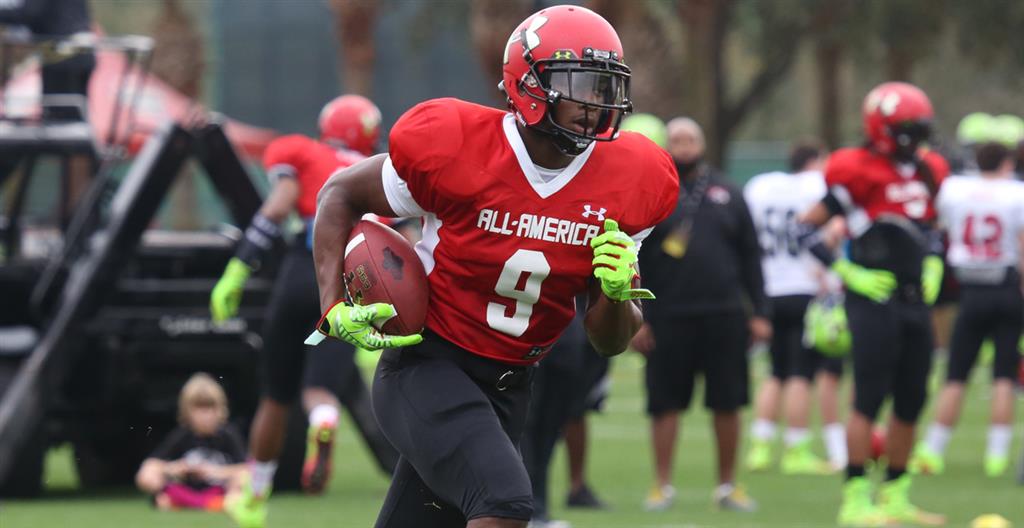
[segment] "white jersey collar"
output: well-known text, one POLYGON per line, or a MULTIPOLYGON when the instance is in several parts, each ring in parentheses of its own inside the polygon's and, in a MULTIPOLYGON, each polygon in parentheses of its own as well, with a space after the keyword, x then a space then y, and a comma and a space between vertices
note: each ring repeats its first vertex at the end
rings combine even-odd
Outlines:
POLYGON ((524 176, 535 192, 543 199, 555 194, 571 181, 582 168, 595 148, 596 141, 592 143, 552 180, 545 182, 538 173, 530 157, 517 128, 515 117, 510 113, 503 118, 503 129, 506 137, 516 157, 524 176))

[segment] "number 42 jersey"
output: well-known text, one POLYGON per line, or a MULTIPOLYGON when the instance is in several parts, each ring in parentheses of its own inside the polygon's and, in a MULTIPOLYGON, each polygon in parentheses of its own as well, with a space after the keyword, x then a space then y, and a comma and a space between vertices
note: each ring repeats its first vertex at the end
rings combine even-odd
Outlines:
POLYGON ((544 355, 575 315, 574 296, 586 291, 592 272, 590 241, 602 231, 605 218, 617 220, 621 229, 640 243, 653 227, 672 212, 678 195, 678 177, 667 153, 642 136, 624 131, 614 142, 595 142, 559 173, 548 178, 531 162, 512 114, 454 99, 438 99, 419 104, 401 117, 389 135, 389 156, 384 163, 383 182, 389 204, 399 216, 423 216, 423 239, 415 246, 428 274, 430 294, 426 328, 472 353, 513 364, 531 364, 544 355))

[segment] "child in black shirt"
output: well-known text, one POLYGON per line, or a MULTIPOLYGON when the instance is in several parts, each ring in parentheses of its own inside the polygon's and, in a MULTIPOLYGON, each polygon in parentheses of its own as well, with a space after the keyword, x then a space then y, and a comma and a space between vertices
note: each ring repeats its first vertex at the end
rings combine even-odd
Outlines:
POLYGON ((191 377, 182 389, 179 398, 179 427, 172 431, 140 467, 135 481, 141 490, 152 495, 157 508, 163 510, 187 508, 217 511, 222 510, 225 493, 244 467, 245 454, 242 441, 235 429, 227 423, 228 410, 225 392, 212 377, 204 373, 197 373, 191 377))

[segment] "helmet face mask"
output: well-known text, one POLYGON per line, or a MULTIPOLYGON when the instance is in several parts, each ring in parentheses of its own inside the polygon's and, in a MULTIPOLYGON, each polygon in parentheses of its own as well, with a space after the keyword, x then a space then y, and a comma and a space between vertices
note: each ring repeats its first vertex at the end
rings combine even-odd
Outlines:
POLYGON ((927 120, 920 120, 918 121, 906 121, 893 125, 887 127, 887 132, 892 139, 895 146, 893 153, 894 158, 901 160, 912 160, 914 157, 919 147, 930 139, 932 131, 931 123, 927 120))

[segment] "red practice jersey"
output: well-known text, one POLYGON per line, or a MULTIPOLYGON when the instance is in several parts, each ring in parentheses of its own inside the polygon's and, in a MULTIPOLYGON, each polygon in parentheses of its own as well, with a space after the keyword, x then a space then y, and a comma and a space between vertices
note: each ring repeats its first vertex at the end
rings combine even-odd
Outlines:
MULTIPOLYGON (((826 183, 832 193, 847 209, 850 229, 856 235, 880 215, 897 215, 921 222, 935 219, 934 199, 922 177, 913 165, 902 166, 883 155, 866 148, 860 147, 839 149, 830 156, 825 171, 826 183)), ((922 159, 931 170, 938 188, 949 173, 948 163, 937 153, 929 151, 923 153, 922 159)))
POLYGON ((675 209, 679 180, 669 155, 641 135, 625 132, 613 142, 595 142, 552 179, 545 178, 530 159, 511 114, 454 99, 437 99, 420 104, 404 114, 391 131, 383 175, 388 202, 399 216, 424 216, 423 238, 416 248, 428 273, 430 296, 426 328, 470 352, 513 364, 531 364, 544 355, 574 317, 574 297, 586 290, 592 271, 590 241, 601 232, 605 218, 617 220, 621 229, 639 242, 675 209))
POLYGON ((337 170, 349 166, 361 160, 365 157, 353 151, 334 148, 308 137, 300 135, 289 135, 275 139, 265 151, 263 162, 269 178, 274 182, 278 178, 286 177, 296 179, 300 187, 300 193, 296 207, 300 217, 310 218, 315 215, 317 194, 329 177, 337 170))

